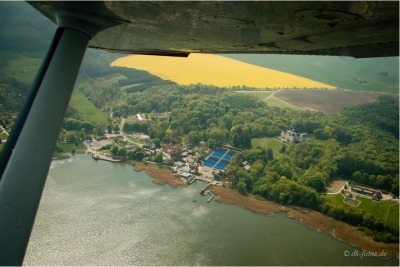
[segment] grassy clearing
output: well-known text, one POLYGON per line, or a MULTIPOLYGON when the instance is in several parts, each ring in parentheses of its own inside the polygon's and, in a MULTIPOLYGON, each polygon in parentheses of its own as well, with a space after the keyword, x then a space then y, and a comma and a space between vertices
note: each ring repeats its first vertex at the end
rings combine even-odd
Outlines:
POLYGON ((321 195, 322 199, 323 198, 330 203, 336 205, 341 205, 343 206, 348 205, 343 202, 344 198, 342 194, 341 196, 340 192, 339 194, 329 195, 321 195))
POLYGON ((5 133, 3 131, 0 135, 0 139, 3 140, 4 140, 8 138, 8 135, 5 133))
POLYGON ((253 92, 239 92, 242 93, 254 96, 258 98, 259 100, 263 100, 268 97, 274 94, 275 93, 277 92, 275 91, 257 91, 253 92))
MULTIPOLYGON (((387 220, 387 224, 399 225, 399 205, 390 206, 397 203, 389 200, 387 201, 382 201, 376 202, 366 198, 357 196, 355 198, 361 202, 357 208, 358 209, 362 209, 366 211, 364 212, 370 213, 385 222, 388 211, 390 207, 390 211, 387 220)), ((322 195, 320 196, 330 203, 336 205, 346 205, 347 208, 351 206, 346 204, 343 202, 344 197, 340 194, 336 194, 334 195, 322 195)))
POLYGON ((390 209, 389 212, 387 219, 387 223, 397 225, 399 225, 399 204, 391 206, 388 208, 390 209))
POLYGON ((137 121, 137 116, 129 116, 129 117, 125 119, 125 122, 133 123, 133 122, 137 121))
MULTIPOLYGON (((368 212, 379 218, 385 223, 386 217, 389 209, 389 205, 396 204, 396 202, 388 200, 386 201, 382 201, 376 202, 369 199, 357 196, 356 199, 361 201, 361 203, 358 207, 358 208, 363 209, 367 212, 368 212)), ((392 207, 387 220, 387 223, 397 225, 399 224, 398 209, 398 205, 392 207)))
POLYGON ((262 88, 324 88, 335 89, 335 87, 309 79, 294 75, 285 72, 269 69, 221 56, 208 54, 199 54, 193 53, 186 58, 174 57, 165 57, 136 55, 120 58, 111 63, 111 66, 116 66, 132 68, 147 71, 164 79, 170 80, 182 85, 188 85, 198 83, 217 86, 228 87, 245 85, 249 87, 262 88))
POLYGON ((253 148, 257 148, 255 147, 259 146, 264 149, 270 149, 270 147, 273 151, 274 156, 280 155, 279 154, 279 150, 282 146, 282 144, 278 139, 274 138, 254 138, 251 140, 251 144, 253 148))
POLYGON ((84 146, 82 143, 83 142, 78 141, 78 145, 77 147, 75 143, 61 144, 57 144, 57 147, 62 150, 58 151, 56 149, 53 155, 55 155, 53 156, 60 155, 66 153, 70 153, 72 149, 75 149, 76 152, 85 152, 86 150, 85 144, 84 146))
POLYGON ((96 123, 101 123, 105 124, 108 123, 108 116, 107 114, 96 107, 95 107, 93 103, 87 99, 83 93, 76 90, 74 90, 74 91, 71 98, 70 105, 74 108, 78 110, 82 118, 82 120, 87 120, 96 123))
POLYGON ((274 96, 271 96, 265 101, 267 104, 269 106, 283 108, 288 108, 294 110, 303 110, 302 108, 289 103, 278 98, 274 96))

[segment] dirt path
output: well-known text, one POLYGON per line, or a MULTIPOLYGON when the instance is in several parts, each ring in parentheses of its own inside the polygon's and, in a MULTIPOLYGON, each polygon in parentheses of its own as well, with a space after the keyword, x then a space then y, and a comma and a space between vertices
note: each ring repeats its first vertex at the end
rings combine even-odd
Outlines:
POLYGON ((275 92, 269 96, 262 100, 262 101, 266 101, 268 99, 272 97, 277 93, 281 91, 282 90, 279 90, 275 92))
POLYGON ((217 186, 211 188, 212 193, 218 195, 216 200, 222 202, 236 205, 261 214, 272 215, 276 212, 286 212, 289 217, 299 219, 301 222, 311 226, 319 231, 328 233, 333 232, 333 236, 338 239, 349 243, 370 252, 377 252, 377 254, 383 251, 387 252, 387 257, 391 257, 392 254, 396 254, 399 258, 399 244, 389 244, 374 242, 369 236, 358 230, 355 227, 327 216, 319 212, 312 210, 295 206, 285 206, 269 201, 257 201, 252 194, 246 196, 239 194, 237 191, 217 186))

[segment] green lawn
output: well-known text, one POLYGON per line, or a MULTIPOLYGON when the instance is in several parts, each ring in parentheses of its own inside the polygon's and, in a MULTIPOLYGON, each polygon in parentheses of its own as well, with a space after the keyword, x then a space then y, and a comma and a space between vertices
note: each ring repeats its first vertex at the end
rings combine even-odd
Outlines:
POLYGON ((8 138, 8 135, 5 133, 3 131, 0 135, 0 139, 3 140, 4 140, 8 138))
POLYGON ((74 108, 78 110, 82 118, 82 120, 86 120, 90 121, 94 123, 102 123, 107 124, 108 122, 108 116, 107 114, 96 107, 95 107, 93 103, 87 99, 83 93, 76 90, 74 90, 74 91, 71 98, 70 105, 74 108))
MULTIPOLYGON (((357 207, 363 209, 367 212, 370 213, 379 218, 384 222, 386 219, 387 214, 389 209, 389 206, 396 203, 397 202, 389 200, 385 201, 382 201, 376 202, 369 199, 357 196, 356 199, 361 201, 361 204, 357 207)), ((399 216, 398 218, 399 212, 398 210, 399 206, 398 205, 392 206, 386 223, 398 225, 399 223, 399 216)))
POLYGON ((57 147, 62 149, 62 151, 58 152, 59 151, 55 150, 54 155, 60 155, 66 153, 70 153, 72 149, 75 149, 76 152, 85 152, 86 150, 86 148, 81 141, 78 141, 78 145, 77 147, 75 143, 61 144, 57 144, 57 147))
POLYGON ((136 115, 134 116, 129 116, 129 117, 125 119, 125 122, 133 123, 133 122, 137 121, 137 116, 136 115))
MULTIPOLYGON (((381 201, 377 202, 363 197, 356 196, 357 200, 361 201, 361 202, 357 209, 362 209, 366 212, 370 213, 379 218, 384 222, 388 213, 389 207, 391 206, 389 214, 387 220, 387 224, 399 225, 399 205, 390 206, 397 202, 389 200, 387 201, 381 201)), ((343 196, 340 194, 336 194, 334 195, 322 195, 320 196, 330 203, 336 205, 347 205, 343 201, 343 196)), ((349 207, 349 205, 345 207, 349 207)))
POLYGON ((269 96, 277 92, 275 91, 255 91, 253 92, 240 92, 242 93, 254 96, 258 98, 259 100, 263 100, 269 96))
POLYGON ((336 194, 332 195, 321 195, 322 199, 323 198, 330 203, 336 205, 341 205, 343 206, 348 205, 343 202, 344 198, 341 194, 336 194))
POLYGON ((262 148, 267 149, 271 148, 275 157, 278 155, 279 155, 279 149, 282 148, 282 144, 283 145, 278 139, 274 138, 254 138, 251 140, 251 144, 253 148, 257 148, 255 147, 259 146, 262 148))

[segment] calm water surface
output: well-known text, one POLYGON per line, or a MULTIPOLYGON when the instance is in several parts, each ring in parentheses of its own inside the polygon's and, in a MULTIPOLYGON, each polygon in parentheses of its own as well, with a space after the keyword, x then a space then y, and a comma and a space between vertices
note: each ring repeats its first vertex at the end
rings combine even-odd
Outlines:
POLYGON ((344 251, 354 252, 362 250, 335 239, 329 234, 321 233, 297 220, 288 218, 284 213, 267 216, 254 213, 236 206, 220 203, 214 200, 207 204, 208 197, 201 197, 199 191, 205 184, 199 181, 187 187, 172 188, 168 185, 161 186, 153 183, 151 178, 144 172, 135 172, 131 165, 123 163, 116 164, 102 161, 95 162, 89 155, 76 155, 69 159, 53 162, 49 174, 26 255, 24 265, 396 265, 400 264, 397 259, 381 260, 371 257, 364 258, 343 256, 344 251))

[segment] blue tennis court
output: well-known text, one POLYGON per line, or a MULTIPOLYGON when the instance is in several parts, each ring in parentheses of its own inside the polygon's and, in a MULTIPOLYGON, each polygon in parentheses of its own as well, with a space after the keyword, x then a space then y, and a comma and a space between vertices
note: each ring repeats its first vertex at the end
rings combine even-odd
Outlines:
POLYGON ((232 156, 226 155, 224 156, 223 157, 223 158, 230 161, 232 158, 232 156))
POLYGON ((229 156, 234 156, 236 153, 236 151, 232 150, 231 150, 226 154, 229 156))
POLYGON ((216 163, 217 162, 210 161, 206 160, 208 161, 205 161, 203 165, 207 167, 213 168, 213 167, 216 163))
POLYGON ((232 158, 232 156, 236 154, 236 151, 224 148, 217 148, 212 154, 204 163, 203 165, 207 167, 214 168, 218 170, 223 170, 229 165, 230 161, 232 158))
POLYGON ((223 155, 224 154, 229 150, 225 148, 220 148, 222 147, 218 148, 214 151, 223 155))
POLYGON ((218 163, 218 164, 214 166, 214 168, 220 170, 224 170, 227 166, 227 164, 222 163, 218 163))
POLYGON ((212 156, 220 158, 224 157, 223 156, 223 154, 217 152, 213 152, 212 155, 212 156))

